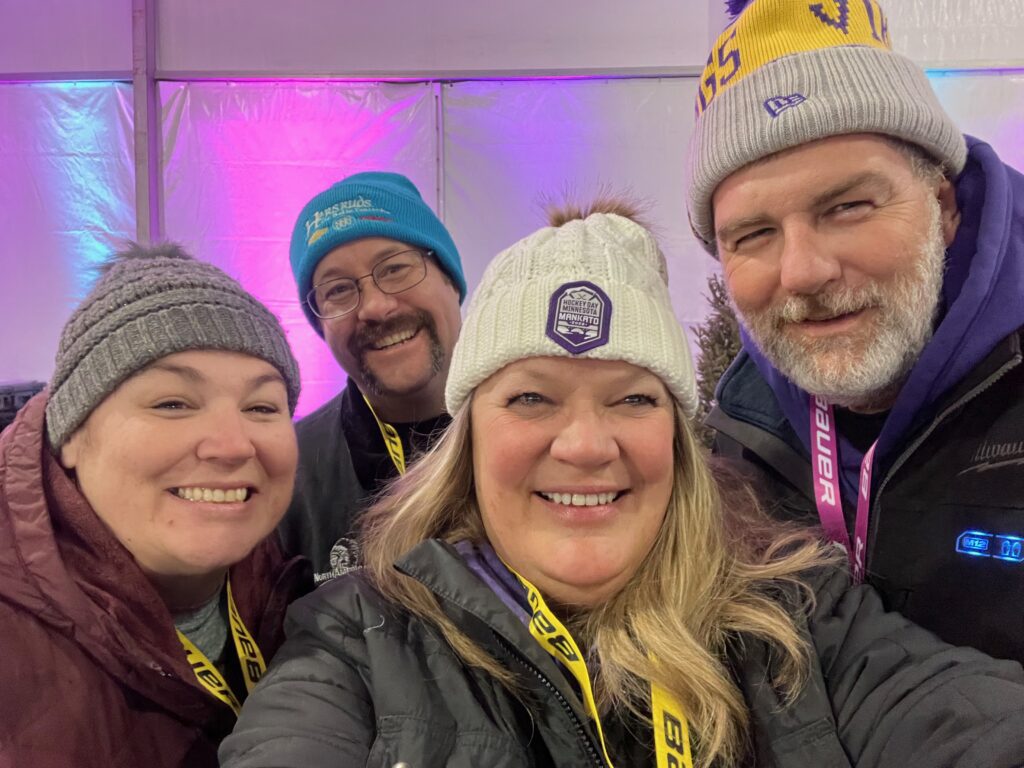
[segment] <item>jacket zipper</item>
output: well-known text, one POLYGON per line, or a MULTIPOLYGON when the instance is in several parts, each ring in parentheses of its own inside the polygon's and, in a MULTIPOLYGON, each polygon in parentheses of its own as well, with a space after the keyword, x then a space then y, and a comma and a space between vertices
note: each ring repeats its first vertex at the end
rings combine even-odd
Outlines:
POLYGON ((542 682, 545 687, 552 693, 561 706, 563 710, 570 718, 574 725, 576 736, 584 748, 588 757, 595 768, 608 768, 607 764, 590 737, 584 725, 571 705, 553 683, 536 667, 521 655, 518 650, 509 643, 499 634, 492 631, 500 646, 520 664, 542 682))
POLYGON ((987 378, 965 394, 955 402, 951 404, 935 417, 927 429, 918 436, 898 458, 893 464, 875 493, 874 498, 878 503, 873 510, 876 514, 872 515, 875 524, 869 535, 868 554, 874 549, 876 535, 878 527, 877 523, 881 509, 880 502, 883 491, 895 474, 928 437, 937 429, 939 425, 955 411, 962 407, 991 387, 1011 370, 1019 365, 1021 360, 1018 356, 1009 361, 987 378))

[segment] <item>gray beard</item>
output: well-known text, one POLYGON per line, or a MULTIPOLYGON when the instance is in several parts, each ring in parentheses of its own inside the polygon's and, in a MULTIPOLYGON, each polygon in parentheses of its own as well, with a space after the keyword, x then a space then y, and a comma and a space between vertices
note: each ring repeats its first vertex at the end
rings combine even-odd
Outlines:
POLYGON ((937 200, 931 199, 929 236, 918 251, 913 270, 884 284, 875 282, 854 290, 844 287, 813 295, 791 297, 779 305, 748 314, 734 304, 738 316, 754 342, 773 366, 804 391, 819 396, 836 405, 864 412, 883 410, 890 407, 910 371, 931 338, 940 303, 945 261, 945 244, 941 223, 941 210, 937 200), (868 331, 828 338, 803 338, 787 332, 787 325, 810 317, 835 316, 868 307, 876 307, 877 315, 868 331))

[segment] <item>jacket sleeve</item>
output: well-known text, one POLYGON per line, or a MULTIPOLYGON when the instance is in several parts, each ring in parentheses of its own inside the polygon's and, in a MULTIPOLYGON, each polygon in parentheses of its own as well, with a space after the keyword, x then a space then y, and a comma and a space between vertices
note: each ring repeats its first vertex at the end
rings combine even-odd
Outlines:
POLYGON ((886 612, 877 593, 869 586, 850 587, 846 572, 835 572, 817 592, 817 602, 810 628, 841 739, 857 768, 1009 768, 1024 766, 1024 672, 1017 662, 998 661, 973 649, 953 647, 896 613, 886 612))
POLYGON ((365 652, 362 629, 334 611, 320 611, 324 604, 314 593, 290 606, 286 621, 287 638, 264 677, 246 701, 233 733, 222 744, 219 752, 220 766, 230 768, 317 768, 321 766, 364 766, 375 736, 374 709, 363 675, 365 652))

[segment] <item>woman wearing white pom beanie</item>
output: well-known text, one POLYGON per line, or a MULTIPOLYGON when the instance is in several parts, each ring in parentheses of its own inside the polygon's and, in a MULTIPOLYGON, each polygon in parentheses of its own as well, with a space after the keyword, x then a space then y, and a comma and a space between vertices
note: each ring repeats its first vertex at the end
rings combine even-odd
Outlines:
POLYGON ((663 257, 652 236, 621 204, 605 204, 587 214, 565 215, 494 258, 468 308, 446 387, 453 424, 427 461, 420 462, 371 510, 364 540, 365 568, 336 579, 290 609, 289 639, 221 750, 222 766, 413 766, 749 766, 798 767, 1017 766, 1024 751, 1024 673, 1018 665, 945 645, 896 614, 886 614, 870 587, 851 587, 842 556, 810 532, 768 521, 741 480, 710 464, 689 423, 696 402, 691 356, 670 305, 663 257))

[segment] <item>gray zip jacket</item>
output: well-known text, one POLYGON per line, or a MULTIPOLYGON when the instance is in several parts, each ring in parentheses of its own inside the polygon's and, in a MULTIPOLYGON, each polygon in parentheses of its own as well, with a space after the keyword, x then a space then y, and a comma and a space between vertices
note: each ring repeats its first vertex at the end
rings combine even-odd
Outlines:
MULTIPOLYGON (((287 625, 288 639, 265 677, 246 702, 234 733, 223 744, 219 755, 224 768, 330 768, 354 766, 427 768, 604 767, 595 732, 572 686, 522 622, 467 566, 450 545, 432 539, 416 547, 395 565, 433 590, 448 616, 475 641, 514 671, 524 692, 519 699, 482 671, 465 667, 434 626, 383 600, 360 569, 330 582, 291 606, 287 625)), ((752 711, 752 747, 748 765, 766 768, 1009 768, 1024 765, 1024 672, 1016 662, 996 661, 976 651, 948 646, 897 614, 885 612, 871 587, 850 587, 845 572, 820 573, 816 607, 805 628, 813 650, 810 680, 795 702, 786 708, 765 681, 772 675, 766 646, 756 641, 737 642, 730 664, 752 711)), ((612 743, 611 754, 633 754, 626 745, 612 743)), ((619 768, 644 764, 631 758, 619 761, 619 768)))

